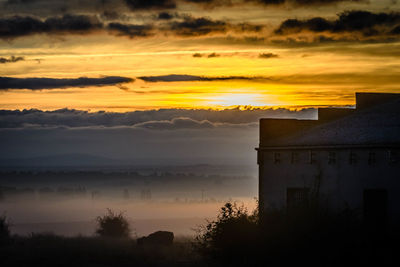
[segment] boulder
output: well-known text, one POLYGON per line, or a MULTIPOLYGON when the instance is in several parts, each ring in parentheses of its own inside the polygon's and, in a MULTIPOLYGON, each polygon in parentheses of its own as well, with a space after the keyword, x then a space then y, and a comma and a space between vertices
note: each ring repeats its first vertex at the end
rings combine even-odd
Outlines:
POLYGON ((137 244, 142 246, 144 245, 149 246, 147 245, 154 246, 169 246, 173 244, 174 235, 173 232, 163 231, 157 231, 145 237, 138 238, 137 240, 137 244))

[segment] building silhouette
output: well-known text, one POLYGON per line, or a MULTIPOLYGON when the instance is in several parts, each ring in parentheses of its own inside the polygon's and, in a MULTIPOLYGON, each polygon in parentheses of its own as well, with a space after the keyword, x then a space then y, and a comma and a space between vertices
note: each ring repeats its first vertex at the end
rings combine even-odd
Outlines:
POLYGON ((318 109, 318 120, 272 119, 260 119, 260 140, 258 149, 259 179, 259 201, 261 214, 270 209, 290 208, 308 202, 311 196, 317 196, 320 202, 334 209, 339 210, 347 207, 359 211, 366 221, 398 221, 400 217, 400 94, 372 93, 356 93, 356 108, 324 108, 318 109))

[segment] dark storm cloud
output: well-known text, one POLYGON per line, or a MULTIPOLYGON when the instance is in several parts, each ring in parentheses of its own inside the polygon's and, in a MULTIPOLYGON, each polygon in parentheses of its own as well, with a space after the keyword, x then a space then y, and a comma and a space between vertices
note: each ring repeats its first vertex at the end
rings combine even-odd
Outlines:
POLYGON ((100 17, 102 20, 103 21, 127 21, 131 18, 129 16, 122 13, 110 10, 107 10, 102 13, 101 13, 100 17))
POLYGON ((226 0, 183 0, 186 2, 198 4, 206 8, 212 8, 225 6, 246 5, 251 4, 255 4, 267 7, 272 6, 281 6, 300 7, 315 6, 332 5, 345 2, 363 2, 367 3, 367 0, 242 0, 238 1, 226 0))
POLYGON ((14 63, 16 62, 25 60, 24 57, 20 57, 12 56, 9 58, 0 57, 0 64, 10 63, 14 63))
POLYGON ((150 25, 140 25, 130 24, 114 23, 110 23, 107 28, 113 33, 114 33, 118 36, 128 36, 129 38, 142 37, 148 37, 154 35, 153 31, 153 27, 150 25))
POLYGON ((182 21, 175 21, 169 24, 169 30, 177 35, 182 36, 199 36, 206 35, 212 33, 226 33, 228 26, 226 22, 219 20, 214 20, 207 18, 202 17, 200 18, 187 17, 182 21))
POLYGON ((126 7, 126 3, 122 0, 10 0, 2 3, 0 7, 0 13, 4 15, 16 14, 23 15, 33 15, 41 17, 61 15, 68 13, 77 14, 90 14, 95 15, 106 11, 109 12, 123 12, 126 7))
POLYGON ((295 6, 306 6, 325 5, 331 5, 340 3, 345 2, 368 2, 364 0, 249 0, 252 2, 258 3, 264 5, 281 5, 285 4, 295 6))
POLYGON ((399 34, 396 29, 400 26, 400 13, 393 12, 389 13, 374 13, 367 11, 347 11, 340 14, 336 20, 329 20, 319 17, 304 20, 294 19, 289 19, 283 22, 275 31, 275 35, 286 35, 306 33, 320 34, 319 38, 321 42, 325 41, 342 40, 346 40, 346 38, 356 38, 360 39, 377 38, 388 38, 392 35, 397 35, 399 34), (323 33, 328 33, 333 35, 331 36, 324 36, 323 33), (349 37, 346 37, 346 34, 353 34, 349 37))
MULTIPOLYGON (((78 15, 65 15, 60 17, 50 17, 44 20, 28 16, 17 16, 0 19, 0 39, 10 39, 37 34, 46 34, 50 35, 65 34, 90 34, 96 31, 108 32, 118 36, 127 36, 131 38, 152 36, 159 32, 167 34, 171 33, 178 36, 185 37, 190 37, 203 36, 216 33, 223 34, 230 32, 242 33, 253 32, 259 32, 263 29, 263 25, 255 25, 247 23, 233 24, 219 20, 214 20, 204 17, 196 18, 189 16, 184 16, 184 18, 179 20, 170 21, 163 23, 157 27, 152 24, 133 24, 118 22, 104 23, 98 20, 96 16, 78 15)), ((111 14, 109 19, 118 18, 117 14, 111 14)))
POLYGON ((212 77, 202 76, 188 75, 184 75, 170 74, 172 75, 152 76, 142 76, 137 78, 139 79, 148 82, 178 82, 199 81, 217 81, 238 80, 268 80, 268 78, 266 77, 259 77, 253 76, 255 77, 247 76, 230 76, 212 77))
POLYGON ((17 16, 0 20, 0 38, 5 39, 9 39, 36 34, 45 34, 54 35, 67 33, 82 34, 89 34, 95 31, 105 31, 120 36, 127 36, 131 38, 138 37, 147 37, 152 35, 153 25, 141 25, 113 22, 105 25, 95 18, 96 17, 81 15, 65 15, 61 17, 51 17, 44 20, 43 21, 39 19, 31 17, 23 17, 17 16))
MULTIPOLYGON (((233 6, 232 0, 182 0, 185 2, 197 4, 205 8, 211 8, 220 7, 233 6)), ((243 2, 245 2, 244 0, 243 2)), ((237 2, 236 4, 238 4, 237 2)))
POLYGON ((173 33, 178 36, 189 37, 202 36, 215 33, 222 34, 226 33, 229 31, 240 33, 259 32, 265 27, 262 25, 258 25, 247 23, 233 24, 226 21, 220 20, 215 20, 205 17, 200 17, 196 18, 191 16, 185 16, 182 21, 174 21, 168 24, 167 30, 173 33))
POLYGON ((71 33, 83 34, 91 32, 102 28, 102 24, 94 17, 79 15, 65 15, 61 17, 50 17, 43 21, 37 18, 16 16, 8 18, 4 18, 0 19, 0 38, 6 39, 35 34, 45 33, 48 34, 71 33))
POLYGON ((124 0, 127 5, 131 10, 136 11, 134 10, 153 9, 171 9, 176 8, 176 4, 174 0, 124 0))
POLYGON ((0 90, 19 89, 25 89, 36 90, 61 88, 76 87, 101 86, 110 85, 114 85, 122 83, 132 82, 133 79, 125 77, 111 76, 106 77, 98 78, 91 78, 83 77, 71 79, 40 78, 22 78, 0 77, 0 90))
POLYGON ((174 15, 170 13, 166 12, 162 12, 158 14, 157 18, 160 20, 169 20, 175 17, 174 16, 174 15))

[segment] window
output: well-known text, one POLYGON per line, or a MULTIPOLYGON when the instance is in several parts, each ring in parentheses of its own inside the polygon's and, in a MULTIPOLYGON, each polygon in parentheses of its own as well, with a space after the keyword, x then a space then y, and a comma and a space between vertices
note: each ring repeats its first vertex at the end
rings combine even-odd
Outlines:
POLYGON ((375 164, 376 162, 376 153, 374 152, 369 152, 368 160, 368 164, 371 165, 375 164))
POLYGON ((355 152, 350 152, 349 159, 349 163, 352 164, 352 165, 357 163, 357 154, 353 153, 355 152))
POLYGON ((274 155, 274 163, 277 164, 281 163, 281 154, 279 152, 275 152, 274 155))
POLYGON ((393 150, 390 150, 389 153, 389 162, 393 164, 393 163, 397 163, 399 159, 398 156, 398 152, 393 150))
POLYGON ((308 205, 310 188, 287 188, 287 206, 289 209, 299 207, 304 207, 308 205))
POLYGON ((310 164, 314 164, 316 162, 315 157, 316 159, 316 153, 312 151, 310 151, 309 154, 309 162, 310 164))
POLYGON ((335 164, 336 162, 336 153, 334 152, 329 152, 328 160, 328 164, 335 164))
POLYGON ((299 162, 299 153, 297 152, 292 152, 291 157, 291 163, 294 164, 299 162))

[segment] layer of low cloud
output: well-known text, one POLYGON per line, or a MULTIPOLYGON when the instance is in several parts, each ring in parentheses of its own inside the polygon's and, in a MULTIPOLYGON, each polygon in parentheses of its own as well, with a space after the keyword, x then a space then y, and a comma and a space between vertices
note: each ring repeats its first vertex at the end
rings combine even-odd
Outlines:
POLYGON ((231 6, 244 5, 250 5, 255 4, 260 6, 269 7, 273 6, 274 7, 278 7, 282 6, 289 7, 310 7, 321 6, 334 5, 342 3, 350 2, 363 3, 367 3, 367 0, 241 0, 237 1, 233 0, 183 0, 187 2, 198 4, 206 8, 227 7, 231 6))
POLYGON ((297 111, 282 108, 276 109, 253 109, 249 110, 233 109, 218 110, 192 109, 166 109, 128 112, 124 113, 104 112, 90 112, 81 110, 67 109, 63 109, 51 111, 44 111, 35 109, 25 110, 0 110, 0 128, 21 128, 34 126, 41 127, 66 127, 70 128, 79 127, 118 127, 123 126, 134 127, 138 127, 150 129, 163 129, 164 126, 169 129, 171 125, 180 126, 185 125, 186 128, 199 128, 196 126, 201 125, 207 128, 214 127, 224 127, 228 125, 245 125, 253 123, 257 123, 260 118, 315 118, 316 114, 316 110, 312 108, 297 111))
MULTIPOLYGON (((98 32, 107 32, 119 36, 127 36, 131 38, 138 37, 147 37, 152 36, 158 33, 166 35, 173 35, 183 37, 190 37, 203 36, 215 34, 240 33, 258 33, 262 31, 265 26, 246 23, 241 23, 235 24, 225 21, 219 20, 215 20, 205 17, 194 17, 187 15, 177 20, 163 19, 165 22, 155 26, 151 23, 137 24, 115 21, 108 23, 103 22, 96 16, 67 14, 62 16, 49 17, 45 19, 29 16, 17 16, 0 18, 0 39, 7 39, 11 40, 15 38, 37 34, 57 35, 76 34, 86 35, 98 32)), ((104 17, 101 14, 100 18, 104 17)))
POLYGON ((343 12, 334 20, 330 20, 320 17, 316 17, 304 20, 298 19, 289 19, 284 21, 274 32, 278 36, 292 37, 293 41, 297 36, 297 40, 306 42, 310 40, 320 42, 362 40, 389 41, 399 37, 400 33, 400 13, 393 12, 385 13, 375 13, 367 11, 355 10, 343 12))
POLYGON ((128 11, 133 12, 138 12, 156 10, 179 10, 179 7, 189 3, 194 5, 194 7, 207 8, 207 9, 220 7, 225 9, 236 6, 248 6, 255 5, 267 8, 272 7, 289 7, 293 8, 300 7, 309 7, 333 5, 344 3, 368 3, 368 0, 114 0, 112 1, 106 0, 18 0, 9 0, 0 2, 1 7, 3 14, 31 14, 43 16, 47 16, 51 14, 61 15, 67 13, 81 13, 92 14, 101 13, 105 11, 122 13, 128 11))
POLYGON ((110 23, 107 28, 113 33, 119 36, 127 36, 131 38, 140 37, 148 37, 154 35, 153 31, 153 27, 150 25, 138 25, 130 24, 114 23, 110 23))
POLYGON ((129 112, 125 113, 91 112, 76 110, 64 109, 53 111, 29 110, 6 110, 0 111, 0 142, 2 146, 2 153, 0 159, 14 159, 13 164, 18 166, 18 158, 29 158, 65 154, 83 154, 121 160, 135 164, 197 164, 201 163, 218 164, 249 164, 256 165, 256 153, 254 149, 258 143, 258 119, 263 118, 315 118, 316 109, 307 109, 299 111, 293 111, 285 109, 272 109, 264 110, 260 109, 246 110, 233 109, 227 110, 201 110, 167 109, 129 112))
POLYGON ((187 16, 181 21, 174 21, 168 24, 167 29, 170 32, 178 36, 188 37, 192 37, 201 36, 212 34, 223 34, 229 32, 244 33, 261 32, 265 26, 255 24, 245 23, 233 24, 226 21, 220 20, 215 20, 205 17, 200 17, 196 18, 191 16, 187 16))
POLYGON ((35 34, 63 34, 67 33, 86 34, 102 28, 103 26, 101 22, 94 17, 83 15, 65 15, 61 17, 52 17, 42 20, 33 17, 25 16, 26 17, 17 16, 6 18, 0 18, 0 38, 8 39, 35 34))
POLYGON ((176 4, 174 0, 124 0, 124 1, 131 10, 134 11, 146 9, 172 9, 176 8, 176 4))
MULTIPOLYGON (((268 77, 248 76, 222 76, 218 77, 204 76, 186 75, 170 74, 172 75, 150 76, 142 76, 137 78, 146 82, 177 82, 200 81, 218 81, 239 80, 246 80, 250 81, 255 80, 268 80, 268 77)), ((214 57, 216 56, 211 56, 214 57)))
POLYGON ((50 78, 20 78, 4 77, 0 77, 0 90, 19 89, 39 90, 75 87, 103 86, 110 85, 115 85, 123 83, 131 82, 134 80, 131 78, 115 76, 106 76, 108 77, 94 78, 83 77, 77 78, 64 79, 50 78))
MULTIPOLYGON (((160 35, 168 36, 172 35, 183 38, 210 37, 216 36, 234 38, 244 38, 246 43, 255 42, 253 38, 274 44, 291 43, 326 43, 340 41, 363 41, 386 42, 398 40, 400 36, 400 12, 385 12, 377 13, 359 10, 341 12, 336 19, 332 20, 321 17, 302 19, 295 18, 285 20, 268 35, 268 26, 261 24, 254 24, 245 22, 233 23, 228 20, 220 20, 207 17, 194 17, 190 15, 175 16, 168 13, 160 13, 155 21, 136 24, 121 20, 107 22, 100 20, 101 16, 81 15, 73 15, 69 14, 42 19, 30 16, 16 16, 4 18, 0 18, 0 39, 11 40, 15 38, 37 34, 58 35, 78 34, 86 35, 98 32, 104 32, 119 36, 123 36, 131 38, 145 38, 160 35)), ((264 54, 263 58, 273 57, 273 54, 264 54)), ((217 55, 213 53, 210 57, 217 55)))

